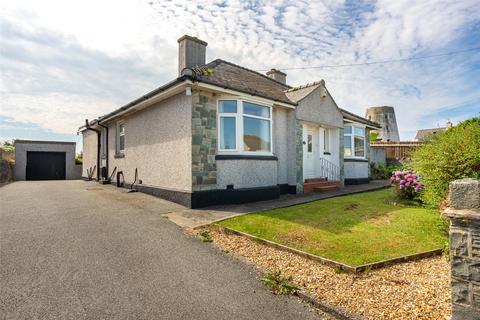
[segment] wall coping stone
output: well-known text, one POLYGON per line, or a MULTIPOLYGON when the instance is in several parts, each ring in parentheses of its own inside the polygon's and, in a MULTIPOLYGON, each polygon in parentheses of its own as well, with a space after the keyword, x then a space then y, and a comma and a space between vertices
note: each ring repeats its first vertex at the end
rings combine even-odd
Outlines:
POLYGON ((480 209, 456 209, 448 208, 444 210, 443 209, 442 216, 450 218, 457 219, 480 220, 480 209))
POLYGON ((480 209, 480 181, 475 179, 465 178, 466 179, 456 180, 450 183, 449 187, 450 195, 450 208, 455 209, 471 209, 475 208, 480 209))

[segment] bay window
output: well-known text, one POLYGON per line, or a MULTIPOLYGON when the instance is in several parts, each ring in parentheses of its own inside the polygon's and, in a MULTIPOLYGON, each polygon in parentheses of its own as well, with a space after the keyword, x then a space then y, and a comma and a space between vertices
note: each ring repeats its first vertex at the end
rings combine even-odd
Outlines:
POLYGON ((271 135, 272 123, 272 114, 271 107, 241 100, 219 100, 218 105, 218 119, 219 151, 228 152, 265 153, 271 153, 272 149, 272 139, 271 135))
POLYGON ((365 128, 363 127, 352 125, 344 125, 344 157, 358 157, 365 158, 365 128))

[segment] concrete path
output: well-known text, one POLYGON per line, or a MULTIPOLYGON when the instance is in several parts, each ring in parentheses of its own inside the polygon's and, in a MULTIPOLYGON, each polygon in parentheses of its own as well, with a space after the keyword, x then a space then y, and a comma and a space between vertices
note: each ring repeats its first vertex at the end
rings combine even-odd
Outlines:
POLYGON ((381 189, 390 186, 389 180, 375 180, 367 184, 346 186, 336 191, 321 193, 313 193, 294 195, 282 195, 279 199, 236 205, 213 206, 201 209, 185 209, 168 213, 164 215, 178 225, 185 228, 196 228, 210 224, 214 222, 240 215, 243 215, 248 213, 290 206, 333 197, 363 192, 381 189))
POLYGON ((178 205, 140 193, 128 193, 110 186, 101 186, 92 182, 74 181, 49 181, 45 182, 17 182, 0 187, 0 314, 2 319, 316 319, 320 316, 295 297, 274 296, 258 279, 258 275, 253 268, 230 255, 222 252, 213 245, 183 234, 183 230, 160 215, 164 213, 182 209, 178 205))

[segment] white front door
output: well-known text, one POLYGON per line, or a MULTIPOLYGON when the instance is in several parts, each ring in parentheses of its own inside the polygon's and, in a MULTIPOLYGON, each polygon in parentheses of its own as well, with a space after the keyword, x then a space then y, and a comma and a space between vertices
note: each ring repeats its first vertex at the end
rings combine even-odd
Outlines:
POLYGON ((315 161, 318 157, 318 129, 312 126, 304 125, 303 128, 303 171, 304 179, 315 178, 315 161))

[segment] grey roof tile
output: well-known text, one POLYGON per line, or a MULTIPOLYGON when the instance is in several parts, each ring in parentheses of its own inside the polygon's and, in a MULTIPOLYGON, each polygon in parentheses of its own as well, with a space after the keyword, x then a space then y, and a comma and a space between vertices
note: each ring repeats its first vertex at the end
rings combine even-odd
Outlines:
POLYGON ((257 72, 234 64, 220 59, 217 59, 203 66, 193 68, 195 78, 201 82, 207 83, 234 90, 285 103, 295 105, 287 96, 285 91, 292 87, 272 79, 267 76, 257 72))

